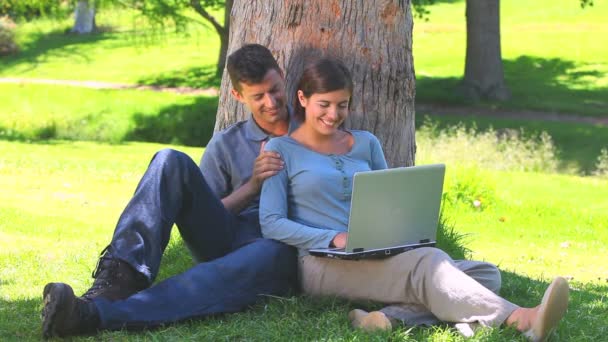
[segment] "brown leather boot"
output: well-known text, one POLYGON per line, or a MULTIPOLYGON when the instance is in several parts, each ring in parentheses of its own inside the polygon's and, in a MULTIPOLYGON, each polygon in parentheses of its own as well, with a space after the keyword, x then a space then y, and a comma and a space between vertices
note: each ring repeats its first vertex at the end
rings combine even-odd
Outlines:
POLYGON ((99 314, 94 303, 75 296, 73 290, 69 285, 62 283, 50 283, 45 286, 43 293, 43 297, 44 307, 42 313, 42 328, 43 338, 47 339, 55 336, 62 337, 75 335, 90 334, 96 332, 100 324, 99 314))
POLYGON ((81 296, 85 299, 91 300, 97 297, 102 297, 112 301, 124 299, 148 287, 148 280, 144 275, 138 272, 132 266, 121 260, 106 255, 102 255, 95 270, 92 275, 95 280, 90 289, 81 296))

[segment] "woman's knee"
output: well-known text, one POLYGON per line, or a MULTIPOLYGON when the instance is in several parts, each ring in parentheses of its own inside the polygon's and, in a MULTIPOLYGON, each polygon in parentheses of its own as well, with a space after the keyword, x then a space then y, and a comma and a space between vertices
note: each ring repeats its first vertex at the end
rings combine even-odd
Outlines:
POLYGON ((485 262, 481 262, 479 266, 479 271, 481 280, 477 280, 483 285, 494 293, 498 294, 501 288, 502 282, 501 273, 497 266, 493 264, 485 262))
POLYGON ((420 262, 427 264, 433 264, 439 262, 446 261, 453 262, 452 258, 448 254, 442 250, 437 248, 431 247, 424 247, 415 250, 418 254, 420 262))

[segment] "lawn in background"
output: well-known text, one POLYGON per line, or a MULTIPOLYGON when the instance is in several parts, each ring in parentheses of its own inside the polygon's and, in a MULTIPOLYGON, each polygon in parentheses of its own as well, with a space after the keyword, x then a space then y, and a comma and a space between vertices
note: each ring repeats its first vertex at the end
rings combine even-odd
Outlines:
MULTIPOLYGON (((582 10, 578 1, 568 0, 544 1, 501 1, 501 46, 506 82, 513 94, 513 99, 505 103, 485 103, 486 106, 537 110, 551 112, 564 112, 581 115, 608 117, 608 44, 603 43, 608 32, 608 2, 596 1, 593 6, 582 10)), ((457 98, 454 91, 464 71, 466 39, 465 1, 438 1, 435 5, 429 6, 430 14, 427 22, 418 19, 414 25, 414 42, 413 50, 417 79, 417 102, 460 104, 467 103, 457 98)))

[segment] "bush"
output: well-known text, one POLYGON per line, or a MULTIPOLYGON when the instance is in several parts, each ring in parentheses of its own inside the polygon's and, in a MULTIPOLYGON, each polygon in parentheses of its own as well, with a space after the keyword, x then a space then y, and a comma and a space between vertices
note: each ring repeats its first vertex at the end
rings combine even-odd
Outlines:
POLYGON ((15 24, 10 18, 6 17, 0 17, 0 56, 4 56, 16 53, 19 49, 14 39, 14 32, 15 24))
POLYGON ((604 148, 603 148, 600 153, 600 154, 597 159, 596 168, 594 175, 601 177, 605 177, 608 178, 608 149, 604 148))
POLYGON ((44 16, 65 16, 69 11, 70 1, 48 0, 0 0, 0 16, 9 16, 16 20, 19 19, 28 20, 44 16))
POLYGON ((544 132, 540 134, 526 134, 521 130, 504 130, 496 131, 492 129, 485 131, 478 131, 476 127, 468 128, 461 124, 443 129, 439 129, 437 124, 431 121, 425 121, 421 128, 416 131, 417 150, 416 163, 421 164, 432 162, 439 162, 459 165, 465 167, 478 167, 486 169, 518 171, 553 172, 557 170, 558 162, 556 155, 556 149, 550 136, 544 132))

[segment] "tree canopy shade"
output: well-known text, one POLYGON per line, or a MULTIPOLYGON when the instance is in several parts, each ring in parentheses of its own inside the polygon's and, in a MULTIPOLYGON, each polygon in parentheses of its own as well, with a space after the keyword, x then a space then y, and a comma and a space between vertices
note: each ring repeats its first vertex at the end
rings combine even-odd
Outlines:
POLYGON ((220 39, 220 47, 216 72, 220 75, 226 63, 226 53, 228 45, 228 39, 230 28, 230 13, 232 8, 233 0, 173 0, 169 1, 165 0, 111 0, 121 4, 126 5, 139 11, 146 17, 163 27, 166 19, 172 20, 179 29, 191 19, 184 15, 184 9, 191 8, 213 27, 220 39), (212 15, 212 11, 220 10, 224 7, 224 25, 212 15))
MULTIPOLYGON (((464 77, 458 90, 459 94, 465 98, 475 101, 483 99, 503 101, 509 99, 511 95, 510 91, 505 83, 501 53, 500 22, 500 0, 466 0, 466 19, 467 35, 464 77)), ((428 18, 429 6, 433 4, 436 0, 412 0, 415 11, 420 18, 428 18)), ((593 0, 574 0, 579 1, 582 8, 593 6, 593 0)))
MULTIPOLYGON (((266 46, 271 50, 286 74, 288 97, 292 101, 296 84, 304 65, 310 60, 324 55, 340 58, 352 72, 355 87, 351 102, 351 114, 346 123, 348 128, 369 130, 377 136, 382 143, 387 160, 391 166, 413 165, 415 152, 414 109, 415 83, 412 50, 412 16, 410 1, 396 0, 379 2, 350 0, 338 1, 316 0, 294 0, 290 1, 276 0, 235 0, 231 14, 231 25, 228 52, 234 51, 246 43, 258 43, 266 46)), ((230 96, 231 85, 228 75, 224 71, 216 121, 216 129, 221 129, 238 120, 245 119, 249 113, 230 96)))

